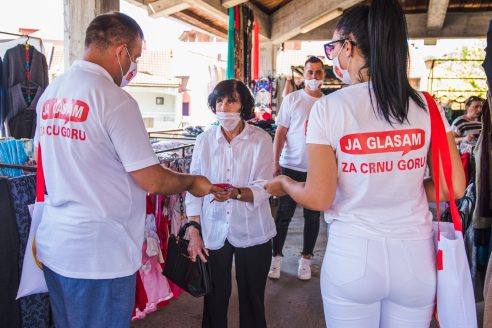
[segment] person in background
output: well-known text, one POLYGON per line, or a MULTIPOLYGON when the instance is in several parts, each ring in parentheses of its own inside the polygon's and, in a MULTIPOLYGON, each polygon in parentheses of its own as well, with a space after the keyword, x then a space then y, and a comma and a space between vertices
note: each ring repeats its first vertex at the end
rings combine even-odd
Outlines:
POLYGON ((199 197, 223 190, 214 186, 203 176, 176 173, 162 167, 153 151, 136 101, 122 89, 137 74, 137 61, 142 52, 143 33, 136 21, 124 14, 115 12, 98 16, 88 26, 85 37, 85 52, 82 60, 76 60, 67 72, 50 84, 39 100, 37 108, 37 128, 35 145, 40 147, 47 192, 43 216, 36 235, 37 256, 43 265, 55 326, 67 328, 129 327, 135 299, 136 273, 141 266, 146 210, 145 193, 175 194, 185 190, 199 197))
POLYGON ((204 261, 209 260, 212 267, 212 292, 205 296, 202 324, 204 328, 227 328, 227 314, 232 285, 231 280, 232 261, 234 257, 239 300, 240 328, 266 328, 264 297, 267 276, 271 260, 271 240, 276 233, 269 203, 269 195, 264 189, 264 183, 273 177, 273 157, 271 137, 268 133, 245 122, 252 117, 254 110, 254 99, 251 93, 240 80, 226 80, 217 84, 208 98, 208 105, 216 115, 220 126, 215 126, 198 136, 196 141, 190 170, 192 174, 205 175, 211 182, 230 185, 227 191, 215 196, 195 197, 187 193, 186 199, 187 213, 190 220, 201 224, 203 239, 196 227, 190 227, 188 233, 190 241, 188 251, 193 261, 198 255, 204 261))
MULTIPOLYGON (((373 0, 370 5, 364 4, 347 9, 337 24, 331 42, 325 44, 326 55, 332 60, 336 76, 349 85, 317 101, 311 112, 307 135, 308 161, 307 180, 304 184, 282 175, 267 183, 266 190, 277 197, 287 193, 298 203, 314 210, 324 210, 329 227, 329 238, 320 276, 321 290, 327 328, 387 328, 400 327, 428 328, 435 309, 436 287, 436 255, 434 247, 432 216, 427 202, 435 200, 435 185, 432 177, 425 179, 426 163, 432 173, 434 164, 430 144, 431 126, 428 107, 423 95, 411 87, 408 80, 408 39, 404 12, 398 0, 373 0)), ((465 175, 451 129, 441 109, 449 145, 455 198, 462 197, 466 188, 465 175)), ((441 200, 449 199, 449 193, 444 179, 440 179, 441 200)))
MULTIPOLYGON (((321 89, 325 76, 323 61, 313 55, 304 64, 304 78, 305 88, 288 94, 283 100, 279 114, 276 120, 277 128, 275 136, 273 149, 274 157, 274 175, 284 174, 297 181, 306 182, 307 161, 306 146, 306 134, 310 112, 314 103, 323 96, 321 89)), ((277 232, 276 236, 273 240, 273 256, 269 276, 272 280, 280 278, 283 249, 286 239, 289 226, 298 204, 288 195, 279 198, 279 205, 275 220, 277 232)), ((319 231, 320 223, 320 212, 304 208, 304 223, 303 246, 298 268, 298 279, 307 280, 311 279, 311 260, 319 231)))
POLYGON ((472 150, 470 149, 475 146, 481 131, 482 126, 481 119, 480 121, 484 99, 476 96, 470 96, 465 102, 465 106, 466 114, 458 117, 452 122, 452 129, 455 140, 459 147, 461 153, 472 150))

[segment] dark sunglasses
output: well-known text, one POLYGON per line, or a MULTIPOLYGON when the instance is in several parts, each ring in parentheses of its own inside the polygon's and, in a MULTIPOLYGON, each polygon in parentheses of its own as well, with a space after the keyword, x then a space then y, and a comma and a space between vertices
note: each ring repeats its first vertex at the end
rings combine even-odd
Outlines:
POLYGON ((327 57, 328 58, 331 60, 333 59, 332 56, 332 54, 335 48, 336 43, 343 42, 341 43, 345 43, 347 41, 351 42, 351 43, 355 45, 357 44, 353 41, 347 38, 342 38, 340 39, 331 41, 325 44, 324 45, 324 50, 327 57))

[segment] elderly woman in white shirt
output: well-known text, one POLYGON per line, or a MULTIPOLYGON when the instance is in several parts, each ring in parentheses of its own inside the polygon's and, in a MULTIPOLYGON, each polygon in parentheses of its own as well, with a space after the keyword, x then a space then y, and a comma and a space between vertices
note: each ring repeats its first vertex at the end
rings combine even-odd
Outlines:
POLYGON ((240 313, 240 327, 245 328, 253 327, 258 328, 266 327, 264 304, 264 294, 271 258, 271 240, 276 234, 276 230, 269 206, 269 196, 261 183, 273 177, 273 151, 271 138, 265 131, 244 122, 253 116, 254 99, 251 93, 241 81, 233 80, 225 80, 218 84, 208 98, 208 105, 217 116, 220 126, 214 126, 199 136, 195 144, 190 173, 205 175, 212 183, 232 185, 219 195, 197 198, 188 193, 186 200, 188 218, 201 224, 203 241, 197 229, 190 227, 188 233, 190 239, 189 254, 193 260, 198 256, 204 261, 209 260, 212 267, 212 278, 213 292, 205 297, 202 327, 227 328, 227 313, 231 289, 231 278, 232 262, 234 257, 238 289, 240 313))

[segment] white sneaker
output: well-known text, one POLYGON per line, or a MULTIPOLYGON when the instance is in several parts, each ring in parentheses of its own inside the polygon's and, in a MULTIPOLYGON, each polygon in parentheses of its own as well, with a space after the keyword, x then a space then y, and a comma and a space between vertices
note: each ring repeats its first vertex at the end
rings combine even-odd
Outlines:
POLYGON ((303 280, 310 280, 311 278, 311 269, 310 267, 311 263, 311 259, 306 259, 302 257, 301 257, 299 261, 298 274, 298 279, 303 280))
POLYGON ((280 277, 281 266, 282 258, 281 256, 274 256, 276 257, 272 257, 272 260, 270 270, 268 274, 268 277, 272 279, 279 279, 280 277))

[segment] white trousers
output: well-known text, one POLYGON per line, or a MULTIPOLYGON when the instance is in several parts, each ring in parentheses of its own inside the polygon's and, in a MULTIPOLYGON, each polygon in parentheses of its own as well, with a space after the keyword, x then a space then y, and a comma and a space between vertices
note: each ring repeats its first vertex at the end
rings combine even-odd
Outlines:
POLYGON ((342 223, 334 222, 330 229, 328 244, 321 272, 321 287, 326 323, 328 328, 429 328, 435 306, 436 278, 435 252, 432 238, 421 240, 399 240, 377 237, 369 237, 360 233, 348 234, 342 223))

